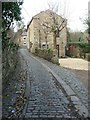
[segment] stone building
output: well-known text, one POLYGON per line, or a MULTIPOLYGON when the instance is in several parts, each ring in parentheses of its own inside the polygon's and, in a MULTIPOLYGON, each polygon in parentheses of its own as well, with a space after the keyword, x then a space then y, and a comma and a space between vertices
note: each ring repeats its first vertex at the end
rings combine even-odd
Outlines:
POLYGON ((22 47, 26 46, 26 41, 27 35, 26 30, 22 33, 21 38, 21 45, 22 47))
POLYGON ((63 18, 57 14, 50 10, 45 10, 47 11, 43 11, 33 17, 27 27, 27 47, 30 52, 34 53, 36 48, 45 49, 51 48, 49 49, 55 50, 55 48, 57 52, 54 53, 57 54, 58 57, 65 57, 65 50, 67 42, 67 26, 66 28, 67 24, 66 19, 63 18), (56 33, 55 35, 55 31, 57 31, 56 33), (58 36, 57 34, 58 32, 58 36))
POLYGON ((20 30, 17 31, 17 40, 20 47, 26 47, 27 46, 26 43, 27 34, 26 29, 24 31, 20 30))

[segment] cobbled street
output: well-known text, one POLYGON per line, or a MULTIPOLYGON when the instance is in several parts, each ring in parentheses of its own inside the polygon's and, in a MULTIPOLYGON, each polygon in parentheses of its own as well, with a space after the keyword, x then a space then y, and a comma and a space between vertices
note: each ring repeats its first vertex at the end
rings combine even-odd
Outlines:
POLYGON ((66 69, 57 65, 51 63, 38 57, 34 56, 25 49, 20 49, 20 52, 24 59, 27 65, 28 74, 28 78, 26 86, 26 89, 27 101, 24 108, 23 113, 23 118, 25 119, 34 120, 43 120, 41 119, 49 120, 47 119, 54 120, 63 120, 68 119, 83 120, 87 118, 88 116, 88 110, 87 112, 88 106, 88 91, 83 85, 75 76, 73 73, 66 69))

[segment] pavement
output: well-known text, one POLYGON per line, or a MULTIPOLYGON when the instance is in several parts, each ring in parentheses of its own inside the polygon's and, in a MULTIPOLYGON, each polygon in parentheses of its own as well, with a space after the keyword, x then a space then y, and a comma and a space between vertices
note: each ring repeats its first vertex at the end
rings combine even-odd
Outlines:
POLYGON ((90 65, 90 62, 87 61, 83 59, 77 58, 63 58, 59 59, 60 66, 62 66, 68 68, 79 70, 88 70, 90 65))
POLYGON ((38 57, 34 56, 31 54, 25 49, 21 49, 21 54, 26 62, 27 64, 28 73, 27 88, 28 93, 27 96, 27 102, 23 111, 23 117, 27 119, 28 118, 33 119, 33 118, 37 119, 41 118, 45 118, 49 119, 50 118, 54 118, 55 120, 59 118, 65 119, 69 118, 70 119, 74 119, 78 120, 81 118, 87 118, 88 116, 88 109, 87 111, 88 105, 88 91, 83 85, 76 77, 72 72, 64 68, 57 65, 51 63, 45 60, 38 57))
POLYGON ((60 59, 59 60, 60 66, 61 66, 65 68, 66 68, 74 73, 80 81, 84 84, 87 89, 88 87, 89 74, 90 62, 80 58, 62 58, 60 59))

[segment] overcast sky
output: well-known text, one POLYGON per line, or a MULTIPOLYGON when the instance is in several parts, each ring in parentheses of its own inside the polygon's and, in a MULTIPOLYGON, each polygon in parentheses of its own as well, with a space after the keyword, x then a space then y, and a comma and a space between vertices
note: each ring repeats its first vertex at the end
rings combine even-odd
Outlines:
POLYGON ((43 11, 47 9, 49 9, 48 3, 49 4, 53 4, 57 6, 58 6, 59 9, 58 12, 60 14, 68 19, 68 26, 71 30, 75 31, 80 30, 82 31, 85 30, 85 25, 83 23, 86 18, 87 18, 88 10, 88 1, 90 1, 90 0, 24 0, 24 3, 22 9, 22 14, 24 18, 25 25, 27 25, 29 21, 30 21, 32 17, 41 11, 43 11))

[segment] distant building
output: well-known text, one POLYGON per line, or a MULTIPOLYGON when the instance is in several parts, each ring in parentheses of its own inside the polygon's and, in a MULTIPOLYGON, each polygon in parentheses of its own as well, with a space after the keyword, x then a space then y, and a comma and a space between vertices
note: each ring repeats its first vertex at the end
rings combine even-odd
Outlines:
POLYGON ((90 0, 88 3, 88 17, 90 20, 90 0))
POLYGON ((21 44, 22 46, 26 46, 26 40, 27 34, 26 30, 22 33, 21 40, 21 44))
POLYGON ((66 48, 66 44, 67 44, 67 23, 66 20, 52 11, 50 10, 43 11, 33 17, 29 24, 28 24, 28 26, 27 26, 27 48, 33 53, 35 52, 35 48, 40 48, 40 49, 49 49, 49 48, 51 49, 54 50, 55 46, 56 46, 56 49, 57 49, 57 54, 58 54, 58 57, 65 57, 65 48, 66 48), (59 31, 57 37, 56 37, 56 44, 54 40, 54 35, 51 29, 49 29, 49 27, 52 28, 52 25, 53 27, 56 25, 58 26, 61 26, 61 28, 63 28, 60 32, 59 31), (52 16, 51 15, 53 14, 54 15, 53 17, 57 20, 57 24, 54 24, 53 20, 54 21, 54 19, 52 19, 52 16), (66 24, 65 27, 63 28, 63 25, 66 24), (47 26, 47 23, 49 27, 46 27, 47 26), (64 22, 63 22, 64 21, 64 22))
POLYGON ((25 29, 22 33, 22 31, 18 31, 18 42, 19 46, 23 47, 24 46, 28 46, 26 45, 26 41, 27 33, 25 29))

